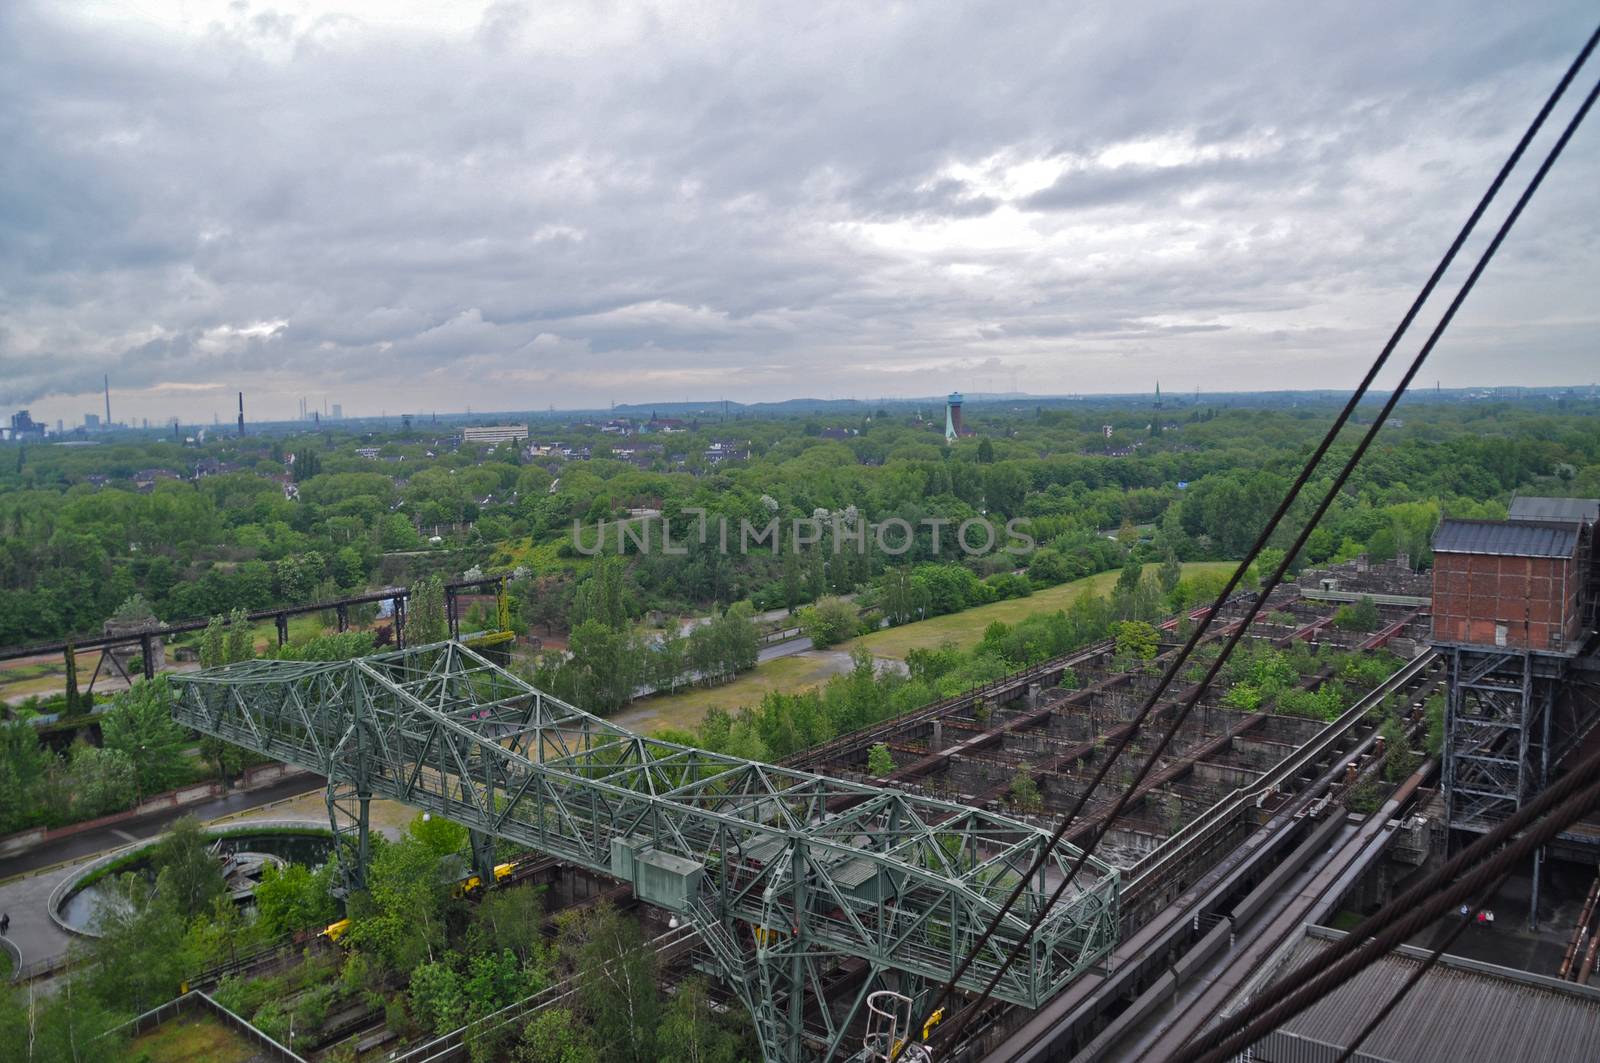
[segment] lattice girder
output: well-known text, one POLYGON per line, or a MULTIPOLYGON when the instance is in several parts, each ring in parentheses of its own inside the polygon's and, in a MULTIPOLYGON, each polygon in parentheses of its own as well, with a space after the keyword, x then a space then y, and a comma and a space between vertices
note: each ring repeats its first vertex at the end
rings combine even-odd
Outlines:
MULTIPOLYGON (((859 957, 877 968, 935 981, 948 977, 1048 839, 1046 832, 993 813, 644 738, 560 702, 453 642, 345 662, 322 663, 257 661, 175 677, 178 719, 199 730, 257 751, 603 873, 614 872, 613 840, 703 865, 692 916, 794 939, 784 951, 859 957)), ((999 981, 996 997, 1035 1008, 1108 951, 1116 936, 1118 879, 1113 867, 1091 859, 1072 893, 1047 916, 1022 959, 999 981)), ((963 981, 971 989, 985 983, 1077 856, 1077 849, 1058 845, 963 981)))

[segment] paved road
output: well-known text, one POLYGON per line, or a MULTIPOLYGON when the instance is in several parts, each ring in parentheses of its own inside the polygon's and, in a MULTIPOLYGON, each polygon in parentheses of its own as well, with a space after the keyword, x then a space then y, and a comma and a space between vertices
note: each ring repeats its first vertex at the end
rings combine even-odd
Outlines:
POLYGON ((255 808, 323 786, 323 777, 310 773, 300 773, 258 789, 234 792, 227 796, 174 809, 161 810, 120 823, 87 831, 12 857, 0 858, 0 880, 66 861, 92 855, 158 834, 174 821, 186 815, 195 815, 203 821, 255 808))
POLYGON ((801 636, 788 640, 761 647, 758 653, 758 660, 762 662, 807 651, 813 648, 812 640, 807 637, 801 636))

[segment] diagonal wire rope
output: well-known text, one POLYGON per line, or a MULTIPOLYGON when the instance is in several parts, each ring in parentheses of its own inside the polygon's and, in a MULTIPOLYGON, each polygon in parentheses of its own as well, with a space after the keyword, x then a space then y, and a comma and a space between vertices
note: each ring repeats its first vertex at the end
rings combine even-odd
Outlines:
MULTIPOLYGON (((1363 923, 1356 931, 1318 961, 1318 966, 1334 963, 1332 970, 1357 970, 1365 964, 1343 969, 1339 957, 1351 958, 1349 954, 1366 946, 1347 944, 1352 940, 1377 934, 1380 941, 1391 926, 1415 922, 1413 918, 1395 916, 1412 904, 1432 905, 1440 893, 1429 895, 1425 890, 1444 883, 1494 846, 1512 837, 1519 830, 1526 828, 1531 831, 1491 860, 1498 860, 1510 849, 1523 847, 1528 838, 1537 833, 1550 838, 1572 820, 1558 823, 1553 829, 1539 819, 1557 799, 1570 793, 1584 780, 1600 776, 1600 752, 1575 765, 1567 776, 1480 839, 1437 873, 1363 923)), ((1302 993, 1307 981, 1320 986, 1325 993, 1344 979, 1330 980, 1327 967, 1320 977, 1309 965, 1295 971, 1271 996, 1280 998, 1302 988, 1293 996, 1301 1005, 1285 1014, 1282 1005, 1275 1007, 1255 1002, 1195 1042, 1196 1049, 1213 1048, 1199 1059, 1212 1060, 1226 1057, 1215 1047, 1219 1041, 1239 1051, 1254 1040, 1242 1040, 1241 1028, 1262 1028, 1262 1033, 1301 1010, 1313 999, 1302 993), (1262 1015, 1267 1008, 1281 1017, 1268 1025, 1262 1015)), ((1492 241, 1435 332, 1442 331, 1507 234, 1600 95, 1600 81, 1595 83, 1492 241)), ((1432 336, 1404 383, 1408 383, 1432 344, 1432 336)), ((1600 800, 1600 783, 1590 787, 1596 800, 1600 800)), ((1460 893, 1460 884, 1445 888, 1453 895, 1460 893)), ((1367 964, 1374 961, 1380 953, 1368 954, 1367 964)), ((1185 1054, 1179 1058, 1192 1059, 1197 1055, 1185 1054)), ((1589 809, 1581 808, 1572 818, 1589 809)), ((1559 818, 1555 812, 1551 814, 1552 821, 1559 818)))
MULTIPOLYGON (((1394 332, 1201 623, 1194 630, 1111 753, 1059 825, 1052 838, 1013 890, 927 1012, 932 1015, 952 996, 955 987, 1109 771, 1110 767, 1129 745, 1243 577, 1288 512, 1482 216, 1594 48, 1600 36, 1597 28, 1556 86, 1496 176, 1394 332)), ((1069 871, 989 981, 977 1000, 963 1009, 951 1024, 940 1024, 932 1039, 954 1043, 1058 900, 1064 894, 1115 819, 1153 767, 1256 616, 1348 478, 1473 285, 1528 198, 1554 160, 1553 154, 1511 215, 1418 356, 1348 460, 1294 544, 1230 636, 1228 642, 1188 698, 1133 782, 1124 790, 1110 812, 1100 820, 1069 871)), ((1574 127, 1570 125, 1555 153, 1564 146, 1574 127)))
POLYGON ((1404 983, 1363 1027, 1333 1063, 1351 1063, 1359 1048, 1438 962, 1471 923, 1471 915, 1483 910, 1508 876, 1508 872, 1497 877, 1494 882, 1483 890, 1477 902, 1449 933, 1409 975, 1404 983))
POLYGON ((1248 1048, 1286 1021, 1321 1000, 1353 976, 1463 902, 1482 891, 1585 814, 1600 807, 1600 753, 1596 753, 1530 805, 1481 838, 1438 871, 1362 923, 1315 960, 1296 968, 1243 1008, 1183 1045, 1169 1063, 1222 1063, 1248 1048))

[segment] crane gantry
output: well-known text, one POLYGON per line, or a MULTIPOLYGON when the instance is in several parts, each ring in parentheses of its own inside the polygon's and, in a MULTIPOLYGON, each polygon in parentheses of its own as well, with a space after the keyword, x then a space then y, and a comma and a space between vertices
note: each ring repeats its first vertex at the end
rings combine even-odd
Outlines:
MULTIPOLYGON (((1049 839, 1049 832, 985 810, 752 761, 640 736, 552 697, 455 641, 333 662, 256 660, 174 677, 177 720, 200 731, 326 776, 330 812, 353 886, 364 884, 368 801, 387 797, 468 826, 480 854, 495 836, 631 883, 639 898, 693 921, 729 985, 751 1011, 768 1061, 801 1060, 806 1037, 826 1043, 824 1058, 844 1058, 843 1037, 870 991, 887 986, 914 998, 926 982, 950 978, 1049 839), (866 964, 858 991, 838 1003, 825 990, 825 975, 852 960, 866 964)), ((1024 959, 1003 974, 993 995, 1035 1008, 1108 952, 1118 934, 1116 869, 1092 859, 1029 940, 1024 959)), ((1064 843, 1048 857, 961 981, 978 989, 992 976, 1078 854, 1064 843)))

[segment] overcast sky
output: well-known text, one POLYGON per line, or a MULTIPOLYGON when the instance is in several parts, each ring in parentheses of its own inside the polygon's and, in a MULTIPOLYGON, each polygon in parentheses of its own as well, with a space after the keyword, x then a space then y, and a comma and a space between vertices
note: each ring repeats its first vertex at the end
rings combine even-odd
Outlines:
MULTIPOLYGON (((916 396, 956 389, 1044 393, 1351 386, 1583 39, 1596 12, 1591 2, 881 4, 463 3, 345 0, 230 3, 205 0, 6 0, 0 15, 0 408, 78 424, 110 373, 116 418, 229 419, 240 388, 251 419, 292 416, 301 396, 360 415, 407 410, 522 409, 685 399, 916 396)), ((1574 143, 1423 376, 1449 385, 1587 383, 1599 378, 1600 117, 1574 143)))

